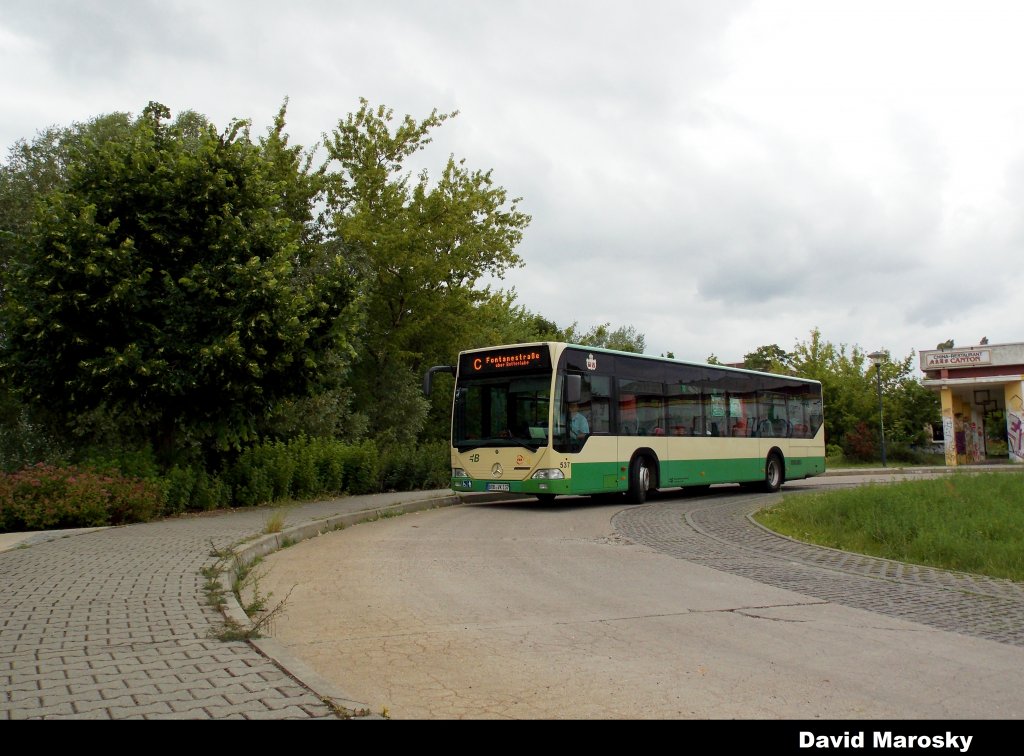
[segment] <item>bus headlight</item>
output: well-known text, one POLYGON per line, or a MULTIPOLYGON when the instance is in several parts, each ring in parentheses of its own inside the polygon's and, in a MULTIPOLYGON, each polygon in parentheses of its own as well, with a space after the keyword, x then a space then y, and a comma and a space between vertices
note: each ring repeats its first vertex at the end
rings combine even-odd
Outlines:
POLYGON ((560 480, 564 479, 564 475, 560 469, 542 469, 537 471, 532 475, 532 479, 560 480))
POLYGON ((452 477, 459 478, 463 478, 470 477, 466 473, 464 469, 460 468, 453 468, 452 473, 452 477))

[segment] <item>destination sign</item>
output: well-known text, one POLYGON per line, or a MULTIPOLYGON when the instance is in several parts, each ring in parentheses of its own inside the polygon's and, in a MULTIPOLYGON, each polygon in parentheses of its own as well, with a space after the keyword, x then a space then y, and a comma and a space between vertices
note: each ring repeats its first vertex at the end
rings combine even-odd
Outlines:
POLYGON ((547 348, 539 346, 535 348, 508 348, 463 354, 460 358, 460 376, 508 371, 529 370, 551 370, 550 354, 547 348))

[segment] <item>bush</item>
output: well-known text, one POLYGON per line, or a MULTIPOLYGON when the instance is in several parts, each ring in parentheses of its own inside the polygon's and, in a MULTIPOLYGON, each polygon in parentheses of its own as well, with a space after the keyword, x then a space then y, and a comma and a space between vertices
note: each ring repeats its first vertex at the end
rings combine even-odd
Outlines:
POLYGON ((196 483, 196 473, 193 469, 174 466, 163 476, 164 504, 164 513, 170 515, 179 514, 189 509, 192 501, 192 496, 196 483))
POLYGON ((293 442, 290 449, 293 462, 293 468, 289 487, 292 497, 299 499, 304 499, 312 497, 320 493, 321 485, 319 479, 316 461, 313 451, 308 440, 303 436, 293 442))
POLYGON ((339 494, 344 491, 345 477, 345 446, 339 442, 328 439, 313 439, 310 443, 311 452, 315 460, 318 481, 323 493, 334 494, 339 494))
POLYGON ((357 445, 347 447, 344 453, 344 478, 346 482, 345 491, 350 494, 359 495, 376 493, 382 490, 382 464, 377 447, 373 441, 365 441, 357 445))
POLYGON ((286 442, 282 441, 264 442, 245 450, 231 467, 228 477, 234 492, 234 502, 241 506, 254 506, 290 498, 307 499, 322 495, 335 495, 345 492, 344 483, 351 480, 357 488, 350 493, 371 493, 380 490, 376 465, 376 450, 370 442, 353 447, 332 439, 310 439, 304 436, 286 442))
POLYGON ((163 495, 160 486, 150 481, 102 472, 88 467, 70 466, 61 467, 40 463, 13 473, 0 473, 0 531, 36 530, 114 525, 151 520, 162 512, 163 495))
POLYGON ((448 442, 436 441, 420 445, 399 443, 382 450, 373 440, 351 445, 338 440, 300 436, 289 441, 266 441, 248 448, 218 474, 196 466, 174 466, 157 476, 150 451, 89 454, 96 465, 62 466, 40 464, 0 477, 0 530, 42 529, 110 525, 150 520, 157 516, 272 503, 289 498, 308 499, 324 496, 445 488, 451 479, 448 442), (145 476, 133 476, 114 471, 115 467, 134 469, 145 476))
POLYGON ((442 441, 435 441, 417 446, 405 444, 390 448, 381 455, 381 474, 383 490, 392 491, 421 490, 447 487, 450 483, 451 468, 448 442, 442 441))
POLYGON ((845 456, 858 461, 871 461, 878 458, 878 447, 874 432, 862 421, 857 423, 852 430, 848 431, 844 438, 843 450, 845 456))

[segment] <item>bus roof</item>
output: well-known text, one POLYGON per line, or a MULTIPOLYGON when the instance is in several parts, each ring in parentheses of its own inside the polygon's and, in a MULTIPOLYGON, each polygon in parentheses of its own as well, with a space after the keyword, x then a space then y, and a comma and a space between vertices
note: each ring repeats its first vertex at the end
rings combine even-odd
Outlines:
POLYGON ((550 341, 526 342, 510 344, 500 344, 464 350, 459 355, 498 349, 533 348, 544 345, 554 348, 556 356, 568 348, 590 351, 616 356, 621 356, 645 359, 655 362, 678 364, 696 367, 708 367, 719 370, 751 375, 761 375, 779 378, 795 379, 812 383, 821 384, 818 380, 804 376, 773 373, 704 362, 700 362, 650 355, 566 342, 550 341))

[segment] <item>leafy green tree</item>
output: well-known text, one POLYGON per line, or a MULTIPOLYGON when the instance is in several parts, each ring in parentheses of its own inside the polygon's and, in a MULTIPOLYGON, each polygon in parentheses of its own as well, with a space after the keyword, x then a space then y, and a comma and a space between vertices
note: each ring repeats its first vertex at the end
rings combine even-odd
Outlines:
MULTIPOLYGON (((911 353, 901 360, 888 360, 881 365, 883 401, 883 414, 887 444, 895 450, 924 445, 928 439, 928 428, 941 420, 940 401, 937 393, 924 387, 915 375, 915 352, 911 353)), ((869 373, 869 380, 877 375, 872 369, 869 373)))
POLYGON ((491 292, 476 285, 485 276, 501 277, 507 270, 522 263, 515 250, 530 219, 503 188, 494 184, 490 171, 472 170, 451 155, 434 181, 425 170, 413 178, 406 164, 430 143, 430 133, 457 114, 433 112, 420 122, 408 115, 395 123, 393 110, 361 100, 361 108, 340 122, 326 141, 331 181, 329 198, 332 232, 350 251, 350 259, 361 280, 365 314, 358 359, 353 374, 353 388, 374 429, 384 433, 395 421, 400 439, 414 438, 423 425, 428 405, 417 392, 426 366, 451 362, 459 349, 482 336, 475 323, 479 310, 495 306, 491 292))
POLYGON ((27 234, 34 219, 36 203, 46 194, 62 185, 66 179, 68 162, 73 152, 81 151, 88 142, 108 140, 127 133, 130 126, 130 116, 121 112, 99 117, 86 123, 61 128, 53 127, 41 132, 31 142, 20 139, 9 149, 6 162, 0 166, 0 246, 3 251, 2 260, 6 262, 16 252, 19 238, 27 234))
MULTIPOLYGON (((31 141, 19 140, 9 150, 7 160, 0 167, 0 301, 7 289, 6 275, 17 266, 24 247, 24 239, 31 232, 38 204, 46 194, 62 185, 66 178, 68 160, 72 150, 80 150, 86 140, 103 140, 126 131, 131 119, 127 114, 110 114, 88 122, 61 128, 53 127, 41 132, 31 141)), ((54 425, 45 407, 32 406, 21 400, 5 374, 0 371, 0 455, 4 469, 12 470, 38 462, 58 462, 68 454, 63 428, 54 425)), ((0 332, 0 343, 6 340, 6 335, 0 332)))
POLYGON ((221 134, 202 117, 188 111, 171 123, 169 109, 152 102, 139 117, 110 130, 100 118, 61 154, 62 176, 39 196, 31 232, 20 229, 3 312, 3 372, 32 404, 52 409, 69 426, 102 426, 126 440, 151 441, 167 461, 186 438, 220 449, 251 439, 277 401, 307 394, 322 377, 325 356, 345 354, 347 314, 354 298, 353 282, 344 259, 318 250, 319 230, 309 202, 323 193, 322 176, 303 168, 300 152, 287 146, 283 108, 269 136, 257 145, 250 140, 247 122, 238 121, 221 134))
POLYGON ((578 324, 574 322, 563 331, 561 339, 568 342, 584 345, 642 354, 645 348, 645 336, 632 326, 622 326, 612 331, 609 323, 600 324, 585 332, 579 331, 578 324))
POLYGON ((752 352, 744 355, 744 366, 748 369, 774 373, 785 373, 790 370, 791 356, 776 344, 760 346, 752 352))

